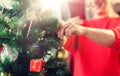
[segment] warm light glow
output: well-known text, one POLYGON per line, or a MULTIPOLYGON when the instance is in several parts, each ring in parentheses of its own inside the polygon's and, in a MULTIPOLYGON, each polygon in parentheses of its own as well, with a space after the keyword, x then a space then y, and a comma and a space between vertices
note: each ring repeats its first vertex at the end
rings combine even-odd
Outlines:
POLYGON ((52 9, 54 10, 59 9, 57 8, 61 6, 63 2, 64 2, 68 0, 43 0, 43 8, 46 9, 52 9))
MULTIPOLYGON (((72 1, 70 0, 34 0, 33 4, 32 2, 31 5, 32 8, 28 8, 26 12, 27 12, 27 19, 30 20, 36 18, 36 13, 37 15, 36 10, 36 9, 40 9, 40 12, 41 14, 47 11, 53 13, 53 15, 57 16, 59 19, 61 16, 62 15, 58 13, 62 13, 61 12, 62 3, 64 5, 65 4, 69 1, 72 1), (34 10, 34 8, 35 8, 35 9, 34 10)), ((38 12, 38 14, 39 14, 39 13, 38 12)))

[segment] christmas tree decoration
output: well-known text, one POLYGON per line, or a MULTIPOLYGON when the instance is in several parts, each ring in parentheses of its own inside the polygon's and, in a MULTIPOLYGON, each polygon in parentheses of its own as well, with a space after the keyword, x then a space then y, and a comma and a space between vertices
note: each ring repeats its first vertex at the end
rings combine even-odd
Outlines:
POLYGON ((3 50, 3 47, 4 46, 0 45, 0 54, 3 50))
POLYGON ((40 72, 43 68, 45 64, 45 61, 44 60, 36 59, 32 59, 34 60, 30 60, 30 72, 40 72))
POLYGON ((18 51, 14 48, 12 48, 6 45, 2 45, 5 46, 3 48, 3 52, 0 54, 1 60, 4 64, 5 60, 5 58, 8 57, 11 62, 15 61, 18 57, 18 51))
POLYGON ((65 60, 64 61, 68 59, 69 58, 69 54, 67 50, 66 51, 63 47, 59 49, 56 54, 56 57, 61 60, 65 60))
POLYGON ((69 55, 67 51, 62 47, 61 43, 62 39, 58 38, 56 31, 58 29, 59 25, 59 21, 55 16, 52 10, 50 9, 43 9, 42 4, 42 2, 40 6, 36 5, 36 1, 30 0, 11 0, 5 1, 7 0, 4 0, 0 1, 0 46, 0 75, 13 76, 70 76, 71 74, 69 70, 67 68, 67 64, 65 61, 68 57, 69 55), (63 48, 58 48, 61 47, 63 48))

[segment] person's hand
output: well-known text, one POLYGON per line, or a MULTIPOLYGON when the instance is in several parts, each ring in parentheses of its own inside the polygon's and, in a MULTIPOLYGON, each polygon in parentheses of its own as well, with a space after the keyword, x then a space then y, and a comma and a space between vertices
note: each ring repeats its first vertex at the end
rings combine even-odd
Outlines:
POLYGON ((67 23, 65 24, 64 24, 58 32, 58 36, 62 39, 65 37, 63 36, 69 37, 75 35, 81 35, 85 34, 85 27, 82 26, 77 24, 71 23, 67 23))
MULTIPOLYGON (((59 38, 61 37, 59 37, 60 32, 65 24, 65 21, 61 20, 59 20, 59 25, 57 30, 56 31, 59 38)), ((63 40, 63 45, 66 43, 67 39, 67 37, 63 36, 63 38, 61 38, 63 40)))
POLYGON ((77 16, 69 19, 68 19, 66 23, 72 23, 79 24, 83 24, 83 20, 77 16))

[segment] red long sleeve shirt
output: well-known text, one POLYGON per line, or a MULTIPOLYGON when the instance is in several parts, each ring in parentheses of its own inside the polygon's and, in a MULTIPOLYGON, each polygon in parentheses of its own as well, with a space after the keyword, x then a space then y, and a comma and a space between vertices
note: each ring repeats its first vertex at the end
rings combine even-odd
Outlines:
POLYGON ((89 20, 84 21, 84 26, 97 28, 110 29, 114 31, 116 39, 115 41, 110 47, 101 45, 91 40, 84 36, 76 36, 70 37, 64 47, 69 51, 72 56, 72 66, 73 76, 120 76, 120 18, 113 18, 115 19, 109 18, 105 18, 101 19, 95 19, 91 20, 87 21, 89 20))

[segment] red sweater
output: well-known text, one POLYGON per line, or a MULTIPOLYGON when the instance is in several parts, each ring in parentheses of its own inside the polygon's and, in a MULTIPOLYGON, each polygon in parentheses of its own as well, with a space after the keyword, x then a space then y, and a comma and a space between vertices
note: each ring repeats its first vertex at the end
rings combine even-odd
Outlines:
POLYGON ((70 37, 64 47, 69 51, 72 56, 72 66, 73 76, 120 76, 120 18, 110 19, 112 18, 104 18, 102 19, 96 19, 88 21, 86 20, 83 25, 87 26, 88 27, 101 28, 106 29, 110 29, 114 31, 116 38, 115 42, 110 47, 101 45, 91 40, 86 37, 82 36, 78 36, 70 37))

